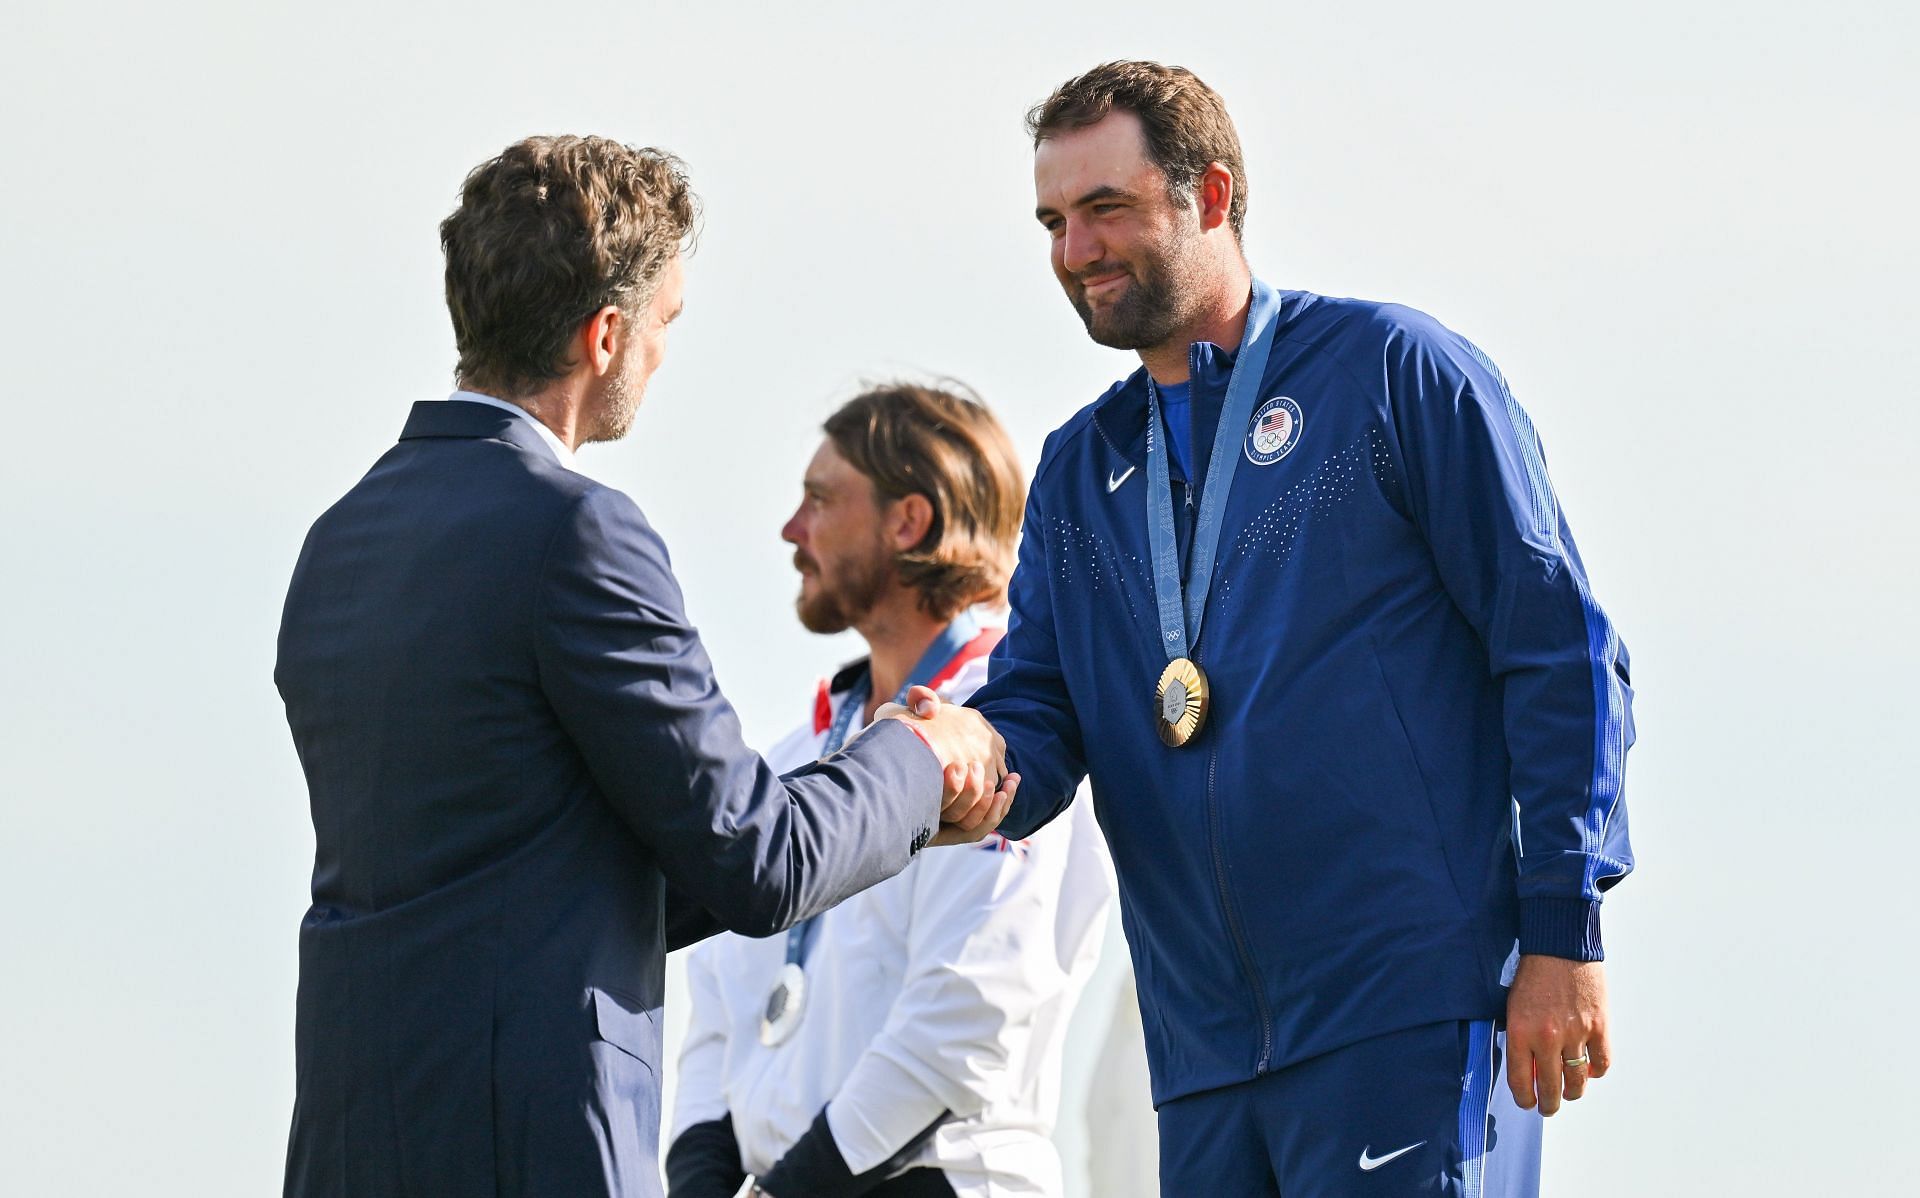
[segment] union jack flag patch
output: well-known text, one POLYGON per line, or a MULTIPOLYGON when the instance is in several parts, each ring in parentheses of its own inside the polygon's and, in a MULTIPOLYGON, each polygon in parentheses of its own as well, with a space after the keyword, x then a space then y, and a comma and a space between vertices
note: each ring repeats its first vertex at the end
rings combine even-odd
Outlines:
POLYGON ((997 832, 988 835, 979 846, 979 851, 1011 853, 1024 860, 1030 850, 1029 841, 1023 840, 1014 841, 997 832))

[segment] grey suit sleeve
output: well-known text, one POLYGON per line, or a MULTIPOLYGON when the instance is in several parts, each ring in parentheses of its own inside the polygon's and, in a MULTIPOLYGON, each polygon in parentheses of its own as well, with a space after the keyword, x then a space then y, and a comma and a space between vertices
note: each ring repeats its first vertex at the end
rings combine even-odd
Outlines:
POLYGON ((888 720, 825 761, 780 777, 743 742, 737 716, 721 693, 698 635, 688 622, 664 545, 632 501, 618 491, 601 487, 583 495, 555 533, 546 555, 540 589, 538 668, 543 690, 601 790, 636 834, 653 849, 670 885, 729 929, 749 935, 770 935, 900 871, 937 825, 943 777, 937 758, 909 728, 888 720))

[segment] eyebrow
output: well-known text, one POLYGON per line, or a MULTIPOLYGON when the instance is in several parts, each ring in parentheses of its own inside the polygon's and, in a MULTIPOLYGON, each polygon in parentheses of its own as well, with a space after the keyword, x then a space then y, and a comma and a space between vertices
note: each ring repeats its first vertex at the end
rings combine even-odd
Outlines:
MULTIPOLYGON (((1089 191, 1073 201, 1070 207, 1080 208, 1102 200, 1110 199, 1137 200, 1136 194, 1111 184, 1103 184, 1089 191)), ((1056 211, 1050 207, 1042 206, 1035 211, 1036 218, 1044 220, 1048 215, 1057 215, 1056 211)))

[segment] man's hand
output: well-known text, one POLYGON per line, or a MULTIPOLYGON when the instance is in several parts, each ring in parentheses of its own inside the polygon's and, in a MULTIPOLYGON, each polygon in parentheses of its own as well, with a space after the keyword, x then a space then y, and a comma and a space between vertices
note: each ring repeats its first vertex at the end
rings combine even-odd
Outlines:
POLYGON ((1532 1109, 1537 1101, 1542 1115, 1551 1116, 1559 1109, 1563 1095, 1568 1102, 1581 1097, 1589 1080, 1604 1076, 1611 1064, 1604 974, 1601 962, 1583 962, 1540 955, 1522 955, 1510 992, 1507 1016, 1506 1069, 1509 1086, 1520 1109, 1532 1109))
POLYGON ((932 748, 944 766, 944 787, 940 828, 929 844, 940 845, 976 842, 994 830, 1007 812, 1018 788, 1018 776, 1004 773, 1005 742, 978 713, 964 707, 943 703, 931 689, 918 686, 909 689, 906 706, 887 704, 876 710, 876 719, 891 718, 910 724, 932 748))
POLYGON ((975 843, 995 831, 1009 810, 1018 788, 1020 777, 1016 772, 1005 775, 997 792, 985 795, 970 809, 950 819, 944 809, 940 827, 928 843, 930 847, 975 843))

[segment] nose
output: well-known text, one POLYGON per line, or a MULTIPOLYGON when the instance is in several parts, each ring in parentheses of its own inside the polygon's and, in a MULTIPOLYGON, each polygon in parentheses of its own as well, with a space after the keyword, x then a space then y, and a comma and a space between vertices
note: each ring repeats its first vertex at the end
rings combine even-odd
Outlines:
POLYGON ((801 545, 804 539, 803 502, 794 512, 782 527, 780 534, 782 540, 797 547, 801 545))
POLYGON ((1064 234, 1060 240, 1062 263, 1068 271, 1077 273, 1102 260, 1105 255, 1104 245, 1087 223, 1071 215, 1066 218, 1064 234))

